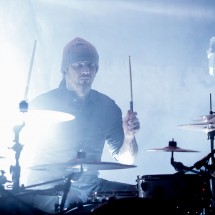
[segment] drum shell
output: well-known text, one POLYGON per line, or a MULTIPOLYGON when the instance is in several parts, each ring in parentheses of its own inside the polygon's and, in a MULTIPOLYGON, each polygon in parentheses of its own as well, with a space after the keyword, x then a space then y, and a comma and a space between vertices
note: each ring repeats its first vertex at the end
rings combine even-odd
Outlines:
POLYGON ((129 198, 138 197, 138 191, 110 191, 108 192, 95 192, 91 193, 88 197, 88 200, 91 202, 97 202, 101 203, 112 200, 113 199, 129 198))
POLYGON ((129 197, 127 198, 113 199, 99 205, 92 210, 91 209, 91 214, 94 215, 102 215, 109 214, 107 215, 114 214, 135 214, 154 215, 162 214, 169 215, 182 215, 178 213, 173 205, 168 205, 164 202, 151 199, 142 198, 136 197, 129 197))
POLYGON ((137 181, 138 191, 138 196, 141 198, 145 198, 157 200, 161 200, 170 203, 168 204, 173 204, 177 207, 186 208, 186 210, 195 210, 199 211, 203 208, 209 207, 210 201, 210 188, 208 180, 196 174, 166 174, 164 175, 143 175, 142 177, 138 177, 137 181))

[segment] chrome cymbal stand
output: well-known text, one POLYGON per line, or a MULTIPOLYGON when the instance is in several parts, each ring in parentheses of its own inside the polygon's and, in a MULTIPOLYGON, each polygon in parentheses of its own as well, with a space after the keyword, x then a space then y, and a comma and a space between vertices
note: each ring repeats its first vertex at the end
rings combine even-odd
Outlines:
MULTIPOLYGON (((215 131, 212 131, 208 133, 208 139, 210 140, 210 144, 211 150, 212 155, 209 161, 211 166, 213 167, 212 170, 213 171, 214 171, 213 169, 215 166, 215 162, 214 153, 212 153, 214 150, 214 141, 215 131)), ((211 177, 210 183, 212 195, 212 205, 214 208, 215 204, 215 197, 214 199, 215 189, 214 191, 215 187, 215 182, 213 178, 211 177)), ((210 174, 212 175, 215 173, 213 172, 210 174)))
MULTIPOLYGON (((214 140, 215 132, 214 130, 209 132, 208 133, 208 138, 210 141, 210 148, 212 156, 211 156, 209 161, 211 166, 214 167, 215 167, 215 160, 213 150, 214 152, 214 140)), ((213 208, 215 207, 215 182, 213 177, 211 177, 210 181, 210 185, 211 189, 212 197, 211 203, 213 208)), ((212 111, 212 98, 210 93, 210 110, 209 114, 212 115, 215 113, 215 112, 212 111)), ((212 176, 215 173, 211 173, 212 176)))
POLYGON ((21 170, 19 163, 20 154, 22 150, 23 146, 20 142, 19 144, 19 134, 21 130, 24 126, 24 122, 23 124, 19 126, 15 126, 13 130, 14 130, 15 135, 15 139, 14 140, 15 144, 13 145, 11 149, 13 149, 15 152, 15 166, 10 165, 10 172, 12 175, 12 180, 13 184, 12 189, 15 193, 18 193, 20 188, 20 168, 21 170))
MULTIPOLYGON (((22 124, 23 125, 14 126, 14 128, 13 130, 15 134, 15 138, 14 140, 15 144, 13 145, 11 149, 12 149, 16 152, 15 155, 15 159, 16 163, 15 166, 11 166, 10 168, 10 172, 12 175, 13 187, 13 191, 15 192, 19 192, 20 187, 19 182, 20 184, 20 172, 19 159, 21 151, 22 151, 23 145, 19 143, 19 134, 22 128, 24 127, 25 123, 24 121, 22 124)), ((20 112, 25 113, 28 111, 28 105, 27 98, 29 87, 30 80, 31 76, 34 58, 35 54, 36 46, 37 41, 35 40, 32 54, 30 66, 28 75, 27 84, 25 89, 24 100, 22 100, 19 104, 19 106, 20 112)))

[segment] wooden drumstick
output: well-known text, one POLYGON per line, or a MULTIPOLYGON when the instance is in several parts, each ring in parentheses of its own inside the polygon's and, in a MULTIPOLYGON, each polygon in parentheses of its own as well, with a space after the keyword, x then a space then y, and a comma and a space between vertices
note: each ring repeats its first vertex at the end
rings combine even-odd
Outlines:
POLYGON ((33 51, 31 59, 29 71, 28 75, 27 82, 24 95, 24 100, 22 100, 19 104, 19 105, 20 112, 24 112, 23 113, 28 111, 28 105, 27 100, 28 100, 27 96, 28 96, 29 87, 31 76, 32 70, 34 59, 36 47, 37 41, 35 40, 34 44, 33 51))
POLYGON ((132 75, 131 68, 131 64, 130 55, 129 57, 129 67, 130 81, 130 94, 131 98, 130 103, 130 111, 133 112, 133 96, 132 81, 132 75))

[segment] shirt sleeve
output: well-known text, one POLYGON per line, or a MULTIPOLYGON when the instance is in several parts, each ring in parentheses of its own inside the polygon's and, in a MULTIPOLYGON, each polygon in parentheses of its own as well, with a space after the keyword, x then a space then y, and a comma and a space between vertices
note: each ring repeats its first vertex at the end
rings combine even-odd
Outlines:
POLYGON ((115 102, 111 105, 113 106, 109 109, 111 110, 107 116, 108 118, 108 128, 106 141, 108 145, 108 147, 113 157, 114 157, 118 154, 121 147, 123 143, 124 139, 124 133, 122 123, 122 113, 121 109, 117 106, 115 102))

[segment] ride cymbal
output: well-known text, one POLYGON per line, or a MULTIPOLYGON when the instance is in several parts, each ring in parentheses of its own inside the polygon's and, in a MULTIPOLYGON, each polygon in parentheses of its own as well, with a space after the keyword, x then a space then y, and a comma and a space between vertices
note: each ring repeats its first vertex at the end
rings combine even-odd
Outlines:
POLYGON ((73 171, 76 169, 80 169, 84 171, 107 170, 119 169, 132 168, 137 167, 134 165, 129 165, 111 162, 99 162, 83 161, 80 159, 75 160, 70 162, 60 163, 50 164, 40 165, 32 167, 29 168, 32 170, 44 170, 46 171, 56 169, 61 169, 67 171, 73 171))

